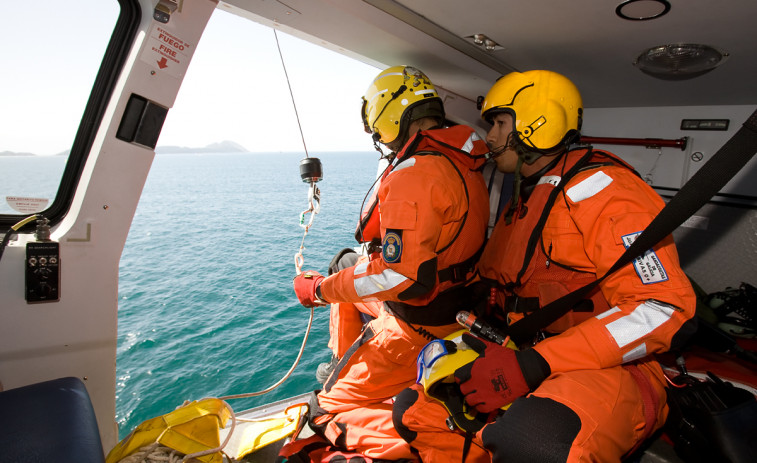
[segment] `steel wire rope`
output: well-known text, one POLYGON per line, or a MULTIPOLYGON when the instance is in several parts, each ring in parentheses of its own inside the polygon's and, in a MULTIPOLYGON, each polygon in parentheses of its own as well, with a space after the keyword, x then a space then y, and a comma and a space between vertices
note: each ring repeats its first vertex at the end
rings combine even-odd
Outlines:
MULTIPOLYGON (((267 394, 278 387, 289 378, 301 360, 311 329, 314 316, 314 308, 310 306, 310 312, 307 327, 297 357, 288 371, 276 382, 270 386, 260 391, 222 396, 218 398, 229 409, 232 421, 230 430, 225 440, 218 447, 186 455, 181 458, 169 449, 156 443, 142 448, 137 452, 121 460, 123 463, 161 461, 181 461, 223 451, 231 436, 236 426, 237 420, 236 414, 231 406, 225 401, 234 399, 249 398, 267 394)), ((308 224, 302 226, 305 230, 298 254, 295 257, 295 265, 298 275, 303 262, 302 253, 304 246, 304 240, 313 221, 314 216, 320 209, 320 192, 312 181, 309 193, 309 209, 301 213, 300 221, 304 223, 304 215, 310 212, 314 213, 308 224)), ((277 34, 275 29, 273 29, 277 47, 292 101, 306 156, 309 157, 297 109, 288 74, 279 43, 277 34)), ((255 421, 253 420, 243 420, 239 421, 255 421)), ((188 401, 181 405, 187 405, 188 401)), ((24 225, 19 222, 18 226, 24 225)))
MULTIPOLYGON (((311 329, 314 316, 314 308, 310 307, 309 319, 302 343, 297 356, 291 367, 280 380, 267 388, 256 392, 237 394, 220 397, 221 400, 227 400, 260 396, 270 392, 282 384, 292 373, 298 364, 303 354, 311 329)), ((292 91, 290 82, 282 52, 280 47, 276 29, 273 29, 277 47, 286 79, 292 101, 306 156, 309 157, 307 151, 305 140, 297 110, 295 99, 292 91)), ((312 211, 315 215, 320 208, 320 196, 316 192, 315 182, 313 182, 309 197, 309 201, 310 209, 302 213, 303 218, 305 213, 312 211), (317 198, 318 204, 317 209, 313 203, 314 197, 317 198)), ((314 214, 305 228, 299 254, 300 258, 299 265, 303 262, 302 257, 302 251, 304 248, 304 240, 312 223, 314 214)), ((298 275, 300 272, 296 254, 295 261, 295 265, 298 275)))
MULTIPOLYGON (((310 306, 310 312, 307 327, 297 357, 288 371, 277 382, 262 390, 254 392, 226 395, 219 398, 230 411, 232 420, 231 428, 225 440, 219 447, 184 456, 181 461, 192 458, 218 452, 223 452, 223 449, 228 442, 236 426, 237 417, 233 409, 226 401, 235 399, 248 398, 264 395, 272 391, 278 387, 289 378, 299 363, 303 354, 311 329, 314 316, 314 308, 310 306)), ((309 209, 305 211, 301 214, 301 221, 303 221, 304 215, 309 212, 314 213, 308 224, 304 226, 305 230, 299 252, 300 260, 295 257, 295 266, 299 275, 300 267, 303 261, 301 252, 304 248, 304 240, 314 216, 320 208, 320 194, 313 181, 309 195, 309 209), (317 199, 317 208, 314 204, 313 199, 317 199)), ((277 47, 284 71, 293 105, 306 156, 309 157, 307 151, 304 136, 297 111, 296 105, 285 64, 279 43, 277 34, 275 29, 273 29, 277 47)), ((156 449, 152 449, 145 448, 147 454, 156 449)), ((139 461, 148 461, 146 460, 136 460, 139 461)))
MULTIPOLYGON (((262 390, 254 392, 228 395, 217 398, 230 410, 232 422, 230 430, 224 441, 218 447, 186 455, 181 458, 173 452, 166 453, 167 448, 160 446, 156 443, 150 446, 144 447, 130 461, 127 456, 122 462, 171 461, 169 462, 179 461, 183 462, 189 459, 211 454, 211 453, 222 452, 232 435, 236 426, 237 418, 233 408, 225 401, 234 399, 249 398, 267 394, 278 387, 289 378, 301 360, 311 329, 314 316, 314 308, 310 306, 310 312, 307 326, 300 349, 296 358, 289 370, 277 382, 262 390)), ((308 199, 309 208, 301 214, 300 222, 305 229, 299 251, 295 256, 295 265, 298 276, 301 272, 301 266, 304 262, 302 251, 304 247, 304 241, 315 216, 320 210, 320 191, 312 181, 308 199), (308 212, 313 214, 308 223, 304 226, 304 217, 308 212)), ((276 31, 273 29, 275 40, 292 101, 298 126, 306 156, 309 158, 304 135, 285 63, 276 31)), ((27 222, 16 224, 20 227, 27 222)), ((239 420, 243 421, 255 421, 253 420, 239 420)))

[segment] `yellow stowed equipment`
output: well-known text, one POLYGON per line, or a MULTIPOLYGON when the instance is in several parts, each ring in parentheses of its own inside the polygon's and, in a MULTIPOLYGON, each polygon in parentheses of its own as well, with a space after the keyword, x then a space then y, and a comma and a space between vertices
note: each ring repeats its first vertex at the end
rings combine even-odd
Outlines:
MULTIPOLYGON (((149 445, 158 443, 185 455, 195 454, 220 447, 219 429, 225 427, 228 420, 234 413, 224 401, 214 398, 207 398, 187 404, 167 414, 145 421, 136 428, 124 439, 115 446, 107 456, 106 463, 115 463, 149 445)), ((208 463, 219 463, 223 460, 220 451, 216 451, 207 455, 197 457, 198 460, 208 463)))
POLYGON ((306 414, 309 408, 308 403, 300 403, 291 406, 280 412, 262 419, 248 420, 238 418, 237 430, 236 434, 224 448, 225 453, 235 459, 239 459, 261 448, 294 434, 304 422, 301 418, 306 414))
POLYGON ((167 414, 145 421, 136 428, 124 439, 115 446, 107 456, 106 463, 117 463, 140 452, 149 453, 145 448, 157 444, 174 450, 178 453, 208 463, 220 463, 222 459, 221 451, 236 460, 272 443, 292 435, 299 429, 303 417, 308 411, 308 403, 294 404, 279 412, 271 414, 259 419, 249 419, 235 418, 233 410, 224 400, 216 398, 208 398, 187 404, 167 414), (230 429, 224 429, 230 417, 233 421, 230 429), (222 444, 221 436, 226 436, 222 444))
MULTIPOLYGON (((417 383, 423 386, 426 395, 440 402, 449 412, 448 426, 455 426, 466 432, 474 433, 481 429, 487 422, 488 415, 479 413, 469 409, 457 383, 454 378, 454 371, 474 361, 480 355, 463 341, 462 336, 468 330, 460 330, 442 339, 437 339, 427 344, 419 354, 417 362, 418 372, 417 383)), ((508 339, 505 342, 506 347, 517 350, 516 345, 508 339)), ((511 404, 507 404, 502 410, 507 409, 511 404)))

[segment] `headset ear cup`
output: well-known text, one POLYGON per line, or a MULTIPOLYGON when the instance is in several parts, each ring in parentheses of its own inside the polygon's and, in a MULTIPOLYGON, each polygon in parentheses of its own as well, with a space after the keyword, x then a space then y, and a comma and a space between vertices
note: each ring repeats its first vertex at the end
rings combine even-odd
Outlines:
POLYGON ((368 122, 366 111, 367 104, 367 100, 364 98, 362 98, 361 116, 363 123, 365 132, 370 134, 372 132, 368 122))

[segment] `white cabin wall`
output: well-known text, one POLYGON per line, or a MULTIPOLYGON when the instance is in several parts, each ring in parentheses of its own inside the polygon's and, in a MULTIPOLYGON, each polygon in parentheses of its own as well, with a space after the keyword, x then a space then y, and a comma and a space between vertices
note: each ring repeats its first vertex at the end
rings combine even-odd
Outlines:
MULTIPOLYGON (((742 105, 738 106, 700 106, 643 108, 586 108, 582 133, 587 136, 603 137, 659 138, 672 139, 688 137, 687 148, 683 151, 677 148, 662 148, 662 154, 654 170, 652 185, 656 187, 679 188, 740 128, 745 120, 757 109, 757 105, 742 105), (680 130, 682 119, 730 119, 728 131, 702 131, 680 130), (698 162, 691 161, 691 154, 701 152, 704 158, 698 162)), ((647 175, 654 165, 660 150, 636 146, 598 145, 595 147, 609 150, 633 165, 642 176, 647 175)), ((745 177, 753 177, 757 172, 757 159, 753 159, 721 192, 749 196, 757 199, 757 184, 744 181, 745 177)))
POLYGON ((115 416, 117 326, 118 322, 118 282, 119 262, 136 209, 155 154, 152 148, 116 139, 116 133, 131 94, 137 94, 161 106, 172 108, 193 52, 217 4, 215 0, 185 2, 172 16, 169 23, 160 26, 189 45, 179 61, 182 67, 159 67, 153 49, 159 41, 154 28, 159 25, 152 17, 153 2, 145 0, 139 32, 102 121, 76 190, 71 207, 63 221, 52 229, 52 239, 60 243, 61 280, 60 301, 28 305, 24 298, 24 280, 25 242, 33 238, 25 233, 9 244, 0 263, 0 278, 3 296, 0 323, 0 384, 7 389, 68 376, 78 377, 84 381, 94 407, 103 447, 106 453, 117 443, 118 433, 115 416))
MULTIPOLYGON (((586 110, 582 133, 588 136, 603 137, 654 138, 676 139, 689 137, 685 151, 675 148, 649 149, 641 146, 595 145, 616 154, 634 166, 643 178, 653 170, 651 183, 663 197, 669 198, 721 148, 742 126, 744 121, 755 111, 756 105, 708 106, 641 108, 591 108, 586 110), (728 131, 700 131, 680 130, 681 119, 730 119, 728 131), (702 160, 697 162, 691 159, 694 153, 702 153, 702 160)), ((757 181, 757 158, 753 158, 721 191, 712 201, 700 209, 674 233, 682 266, 689 276, 707 292, 721 291, 728 286, 737 286, 743 281, 757 286, 757 181)))

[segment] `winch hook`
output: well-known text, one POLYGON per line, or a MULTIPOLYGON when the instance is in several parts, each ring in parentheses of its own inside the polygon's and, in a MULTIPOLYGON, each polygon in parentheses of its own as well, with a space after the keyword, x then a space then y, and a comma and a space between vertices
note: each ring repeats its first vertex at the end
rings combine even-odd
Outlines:
POLYGON ((308 209, 301 212, 299 222, 301 227, 305 229, 299 250, 294 257, 296 270, 296 274, 299 275, 304 263, 304 258, 302 252, 304 249, 304 241, 307 234, 316 214, 320 211, 320 191, 316 183, 323 179, 323 173, 321 161, 317 158, 307 157, 300 161, 300 175, 303 182, 310 184, 308 195, 308 209), (312 214, 306 224, 305 216, 309 213, 312 214))

